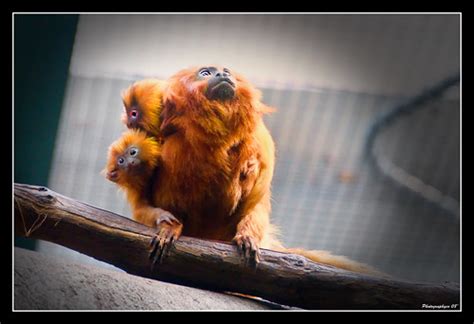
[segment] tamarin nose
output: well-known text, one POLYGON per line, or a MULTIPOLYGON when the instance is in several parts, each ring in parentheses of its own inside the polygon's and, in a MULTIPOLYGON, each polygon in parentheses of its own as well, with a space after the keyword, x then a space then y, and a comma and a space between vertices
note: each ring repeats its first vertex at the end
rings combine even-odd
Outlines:
POLYGON ((225 72, 217 72, 215 75, 215 77, 220 79, 224 79, 229 77, 229 74, 225 72))

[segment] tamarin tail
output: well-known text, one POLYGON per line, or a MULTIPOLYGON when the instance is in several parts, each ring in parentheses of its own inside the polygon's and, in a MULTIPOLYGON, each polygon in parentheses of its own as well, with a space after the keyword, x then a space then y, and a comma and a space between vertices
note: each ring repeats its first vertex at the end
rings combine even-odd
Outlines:
POLYGON ((295 254, 303 256, 312 261, 350 271, 369 275, 373 276, 384 277, 386 278, 390 276, 367 265, 351 260, 345 256, 334 255, 327 251, 321 250, 307 250, 300 248, 287 248, 276 238, 278 235, 278 229, 272 225, 262 243, 262 247, 281 252, 295 254))
POLYGON ((306 250, 299 248, 282 248, 281 252, 291 253, 303 256, 315 262, 332 266, 342 269, 348 270, 354 272, 366 274, 374 276, 387 277, 387 275, 367 265, 351 260, 345 256, 334 255, 327 251, 321 250, 306 250))

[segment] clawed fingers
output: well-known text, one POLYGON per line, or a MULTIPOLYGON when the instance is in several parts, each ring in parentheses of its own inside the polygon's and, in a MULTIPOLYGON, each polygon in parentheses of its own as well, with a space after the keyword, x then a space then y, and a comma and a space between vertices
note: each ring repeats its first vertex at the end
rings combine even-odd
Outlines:
POLYGON ((255 241, 252 237, 248 236, 239 236, 234 239, 234 241, 237 245, 239 251, 241 255, 244 259, 245 264, 252 267, 256 268, 258 264, 261 260, 260 250, 255 241))
POLYGON ((167 232, 169 233, 164 234, 164 238, 162 240, 160 245, 161 247, 161 253, 159 257, 159 263, 161 264, 163 261, 164 257, 169 255, 169 252, 174 240, 174 235, 172 231, 167 232))
POLYGON ((150 261, 151 259, 151 269, 153 269, 156 263, 162 264, 164 259, 169 253, 171 247, 173 243, 177 238, 175 233, 172 228, 166 227, 162 227, 155 236, 151 239, 150 244, 151 250, 149 256, 150 261))

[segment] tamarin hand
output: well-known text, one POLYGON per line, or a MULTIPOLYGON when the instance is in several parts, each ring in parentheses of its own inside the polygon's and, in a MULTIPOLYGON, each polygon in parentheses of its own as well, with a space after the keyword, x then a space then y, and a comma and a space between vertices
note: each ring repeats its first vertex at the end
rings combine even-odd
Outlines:
POLYGON ((253 267, 257 266, 261 259, 259 247, 258 243, 253 237, 249 235, 245 235, 237 234, 233 239, 234 244, 236 244, 239 250, 239 252, 244 259, 246 265, 249 265, 253 267))
POLYGON ((181 222, 170 213, 160 208, 155 208, 156 215, 155 226, 157 229, 157 233, 152 239, 150 243, 151 249, 149 257, 152 262, 152 267, 159 261, 160 265, 163 261, 164 257, 168 255, 170 249, 174 241, 176 241, 180 236, 182 232, 183 226, 181 222))

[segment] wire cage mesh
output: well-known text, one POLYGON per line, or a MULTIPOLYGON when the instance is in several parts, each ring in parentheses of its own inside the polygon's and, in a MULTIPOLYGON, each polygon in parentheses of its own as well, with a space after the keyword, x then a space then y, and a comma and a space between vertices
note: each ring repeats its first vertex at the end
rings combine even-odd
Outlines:
MULTIPOLYGON (((415 110, 384 126, 374 139, 373 152, 450 199, 456 211, 449 210, 398 183, 369 161, 366 147, 369 130, 380 117, 449 75, 459 72, 459 15, 132 15, 83 16, 80 20, 49 184, 52 190, 129 217, 130 210, 118 189, 99 174, 105 165, 107 148, 125 128, 120 122, 122 90, 136 80, 151 76, 164 78, 186 66, 219 61, 220 55, 232 58, 224 60, 248 76, 262 92, 264 102, 278 110, 264 118, 277 147, 276 167, 272 185, 272 221, 280 227, 282 241, 288 246, 328 250, 374 266, 397 277, 422 281, 459 281, 460 243, 460 89, 458 85, 415 110)), ((71 256, 79 254, 44 242, 41 247, 71 256)), ((96 262, 81 256, 84 262, 96 262)))

